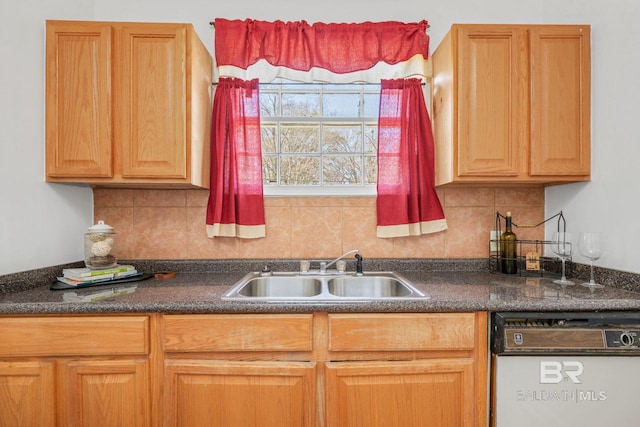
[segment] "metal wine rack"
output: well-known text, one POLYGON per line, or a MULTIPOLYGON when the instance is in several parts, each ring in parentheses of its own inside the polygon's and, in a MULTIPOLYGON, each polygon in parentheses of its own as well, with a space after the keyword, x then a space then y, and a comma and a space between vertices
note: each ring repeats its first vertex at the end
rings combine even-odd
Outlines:
MULTIPOLYGON (((532 277, 559 277, 561 270, 561 262, 559 258, 544 256, 545 253, 552 253, 551 249, 552 241, 542 240, 522 240, 518 239, 516 242, 516 259, 517 275, 532 277)), ((490 240, 489 245, 490 252, 489 261, 489 268, 491 272, 502 274, 501 269, 501 265, 503 261, 513 261, 515 258, 505 258, 501 257, 500 248, 500 237, 502 233, 502 220, 505 220, 505 216, 496 211, 496 238, 490 240)), ((535 228, 555 218, 558 218, 558 231, 566 231, 566 221, 563 215, 562 210, 559 213, 535 225, 519 225, 512 223, 513 227, 520 228, 535 228)), ((571 275, 573 268, 573 264, 569 258, 566 263, 565 267, 567 276, 571 275)))

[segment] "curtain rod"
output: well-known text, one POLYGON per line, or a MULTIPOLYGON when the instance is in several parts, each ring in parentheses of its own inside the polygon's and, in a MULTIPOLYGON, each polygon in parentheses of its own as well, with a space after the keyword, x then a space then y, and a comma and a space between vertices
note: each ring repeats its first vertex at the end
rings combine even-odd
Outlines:
MULTIPOLYGON (((300 85, 333 85, 331 86, 340 85, 355 85, 359 84, 366 85, 380 85, 380 83, 369 83, 363 82, 345 83, 339 82, 341 83, 319 82, 290 82, 286 83, 278 82, 267 82, 265 83, 259 82, 259 84, 277 85, 281 86, 300 85)), ((212 82, 212 86, 217 86, 219 82, 212 82)), ((421 82, 422 87, 426 85, 425 82, 421 82)))
MULTIPOLYGON (((215 23, 214 21, 210 21, 209 24, 211 26, 215 28, 215 23)), ((430 28, 430 24, 427 24, 427 28, 430 28)))

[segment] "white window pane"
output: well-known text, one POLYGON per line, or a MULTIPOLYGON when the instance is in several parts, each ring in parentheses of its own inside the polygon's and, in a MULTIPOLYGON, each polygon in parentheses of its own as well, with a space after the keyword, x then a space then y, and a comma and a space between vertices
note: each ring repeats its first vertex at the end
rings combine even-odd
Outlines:
POLYGON ((378 130, 377 125, 366 125, 364 131, 364 142, 365 146, 364 149, 365 153, 371 153, 377 155, 378 134, 378 130))
POLYGON ((263 184, 268 185, 277 185, 277 175, 278 177, 277 168, 277 156, 273 155, 263 155, 262 159, 263 175, 263 184))
POLYGON ((375 94, 364 94, 364 108, 363 117, 370 117, 377 118, 379 113, 379 101, 380 97, 378 92, 375 94))
POLYGON ((362 184, 362 179, 361 164, 362 158, 361 156, 323 156, 323 185, 333 185, 362 184))
POLYGON ((277 133, 276 126, 268 125, 261 125, 261 145, 262 153, 277 153, 277 133))
POLYGON ((367 156, 365 159, 365 184, 377 184, 377 157, 367 156))
POLYGON ((360 117, 360 94, 351 94, 337 93, 335 94, 323 94, 323 116, 328 117, 360 117))
POLYGON ((322 151, 328 153, 362 153, 362 131, 361 126, 338 126, 324 125, 322 133, 322 151))
POLYGON ((280 115, 280 99, 279 94, 275 93, 264 92, 260 92, 260 106, 261 108, 260 113, 262 118, 276 117, 280 115))
POLYGON ((307 153, 318 152, 319 143, 319 125, 297 125, 281 124, 281 138, 280 149, 282 153, 307 153))
POLYGON ((281 156, 280 173, 280 185, 318 185, 320 181, 320 157, 302 156, 281 156))
POLYGON ((263 165, 263 181, 273 194, 285 195, 324 194, 317 191, 324 191, 328 194, 375 194, 377 142, 377 121, 380 84, 333 84, 321 83, 307 84, 283 81, 260 85, 262 123, 263 165))
POLYGON ((312 93, 306 94, 286 93, 282 95, 282 117, 316 117, 320 115, 320 95, 312 93))

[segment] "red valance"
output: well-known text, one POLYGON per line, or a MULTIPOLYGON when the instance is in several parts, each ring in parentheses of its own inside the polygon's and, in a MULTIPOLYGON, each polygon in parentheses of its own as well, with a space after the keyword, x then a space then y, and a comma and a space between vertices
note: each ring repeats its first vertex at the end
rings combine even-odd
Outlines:
POLYGON ((273 66, 280 66, 308 72, 313 67, 322 68, 340 74, 369 69, 378 63, 397 64, 420 54, 424 59, 428 59, 429 37, 426 33, 428 25, 426 20, 414 23, 404 23, 392 21, 355 23, 317 23, 310 25, 304 21, 288 22, 278 21, 270 22, 254 20, 230 20, 219 18, 215 20, 215 54, 218 67, 228 65, 245 69, 263 59, 273 66))

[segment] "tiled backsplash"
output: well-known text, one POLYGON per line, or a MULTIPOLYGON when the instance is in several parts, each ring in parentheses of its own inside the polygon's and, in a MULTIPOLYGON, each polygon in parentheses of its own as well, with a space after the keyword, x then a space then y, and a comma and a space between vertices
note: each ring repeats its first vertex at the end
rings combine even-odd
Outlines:
MULTIPOLYGON (((118 245, 118 256, 123 259, 227 259, 250 258, 277 259, 334 257, 357 247, 366 258, 480 258, 489 256, 489 234, 494 227, 496 212, 512 211, 515 224, 538 224, 544 220, 544 189, 539 187, 480 187, 476 188, 439 188, 438 192, 448 224, 448 231, 417 237, 383 239, 376 237, 375 197, 265 197, 266 237, 261 239, 208 238, 205 229, 206 208, 209 190, 94 189, 94 215, 96 221, 103 220, 116 229, 118 245)), ((514 229, 520 239, 543 239, 544 226, 534 228, 514 229)))

